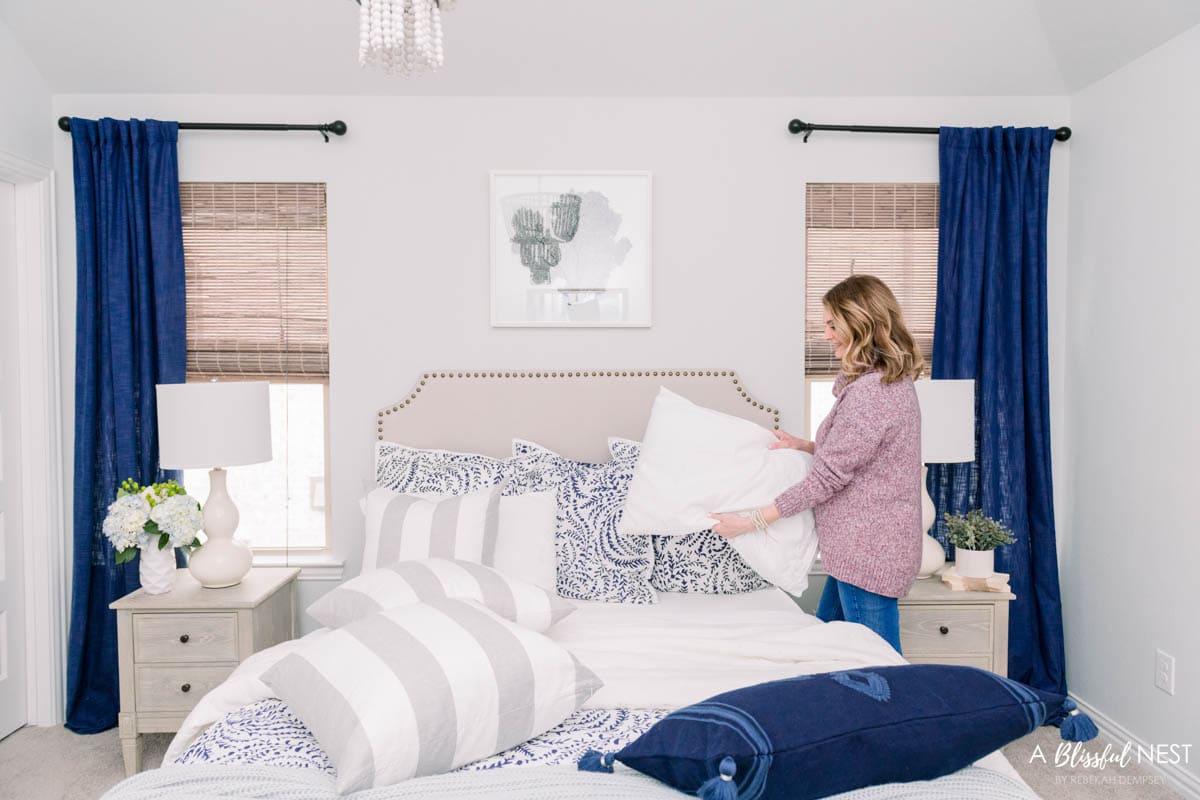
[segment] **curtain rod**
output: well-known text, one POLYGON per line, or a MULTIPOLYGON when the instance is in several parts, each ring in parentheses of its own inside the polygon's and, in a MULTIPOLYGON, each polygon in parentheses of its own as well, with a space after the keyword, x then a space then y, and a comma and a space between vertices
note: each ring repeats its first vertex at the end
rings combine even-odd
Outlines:
MULTIPOLYGON (((347 131, 347 124, 339 119, 327 124, 267 124, 245 123, 179 123, 179 130, 222 130, 245 131, 316 131, 322 134, 325 141, 329 142, 329 133, 342 137, 347 131)), ((59 118, 57 124, 60 129, 66 132, 70 132, 70 117, 63 116, 59 118)))
MULTIPOLYGON (((792 119, 788 125, 788 130, 793 134, 804 133, 803 141, 807 142, 812 131, 834 131, 888 133, 930 134, 938 134, 940 129, 927 127, 877 126, 849 125, 823 125, 804 122, 798 119, 792 119)), ((1073 132, 1069 127, 1063 126, 1055 129, 1055 139, 1060 142, 1069 140, 1073 132)))

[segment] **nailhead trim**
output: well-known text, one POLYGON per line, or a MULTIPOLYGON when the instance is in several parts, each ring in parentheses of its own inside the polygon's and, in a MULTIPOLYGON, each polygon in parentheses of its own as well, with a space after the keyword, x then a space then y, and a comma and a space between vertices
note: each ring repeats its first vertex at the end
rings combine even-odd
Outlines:
POLYGON ((626 371, 622 371, 512 372, 442 372, 424 373, 413 391, 406 399, 391 407, 377 412, 377 440, 383 440, 383 418, 413 403, 428 381, 434 378, 540 378, 633 377, 729 377, 738 393, 747 403, 772 415, 775 431, 780 429, 779 410, 755 401, 740 383, 734 372, 726 370, 651 370, 626 371))

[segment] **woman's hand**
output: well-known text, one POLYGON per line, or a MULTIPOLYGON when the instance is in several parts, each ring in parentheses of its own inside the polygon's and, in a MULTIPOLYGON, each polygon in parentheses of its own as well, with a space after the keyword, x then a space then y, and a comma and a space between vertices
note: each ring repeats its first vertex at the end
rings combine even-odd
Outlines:
POLYGON ((769 444, 767 449, 793 449, 812 454, 815 452, 815 443, 811 441, 794 436, 784 431, 772 431, 778 440, 769 444))
POLYGON ((717 521, 711 528, 714 533, 726 538, 733 538, 754 531, 755 527, 753 522, 750 518, 734 513, 709 513, 709 517, 717 521))

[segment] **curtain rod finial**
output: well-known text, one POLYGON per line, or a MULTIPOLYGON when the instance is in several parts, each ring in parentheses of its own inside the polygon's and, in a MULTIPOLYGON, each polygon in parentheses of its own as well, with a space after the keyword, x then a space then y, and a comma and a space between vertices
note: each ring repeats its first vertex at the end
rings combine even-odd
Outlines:
POLYGON ((1071 138, 1072 132, 1071 128, 1064 126, 1058 128, 1055 132, 1055 139, 1060 142, 1069 140, 1071 138))
POLYGON ((62 131, 66 132, 70 132, 70 118, 66 116, 62 116, 57 120, 57 125, 62 131))

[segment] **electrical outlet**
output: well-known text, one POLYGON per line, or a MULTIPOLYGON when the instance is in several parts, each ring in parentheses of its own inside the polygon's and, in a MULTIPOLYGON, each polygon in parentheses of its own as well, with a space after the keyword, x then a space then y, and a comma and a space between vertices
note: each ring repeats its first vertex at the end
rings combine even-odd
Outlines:
POLYGON ((1170 695, 1175 695, 1175 658, 1161 650, 1156 650, 1155 669, 1155 686, 1170 695))

